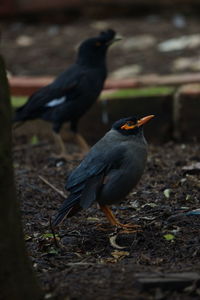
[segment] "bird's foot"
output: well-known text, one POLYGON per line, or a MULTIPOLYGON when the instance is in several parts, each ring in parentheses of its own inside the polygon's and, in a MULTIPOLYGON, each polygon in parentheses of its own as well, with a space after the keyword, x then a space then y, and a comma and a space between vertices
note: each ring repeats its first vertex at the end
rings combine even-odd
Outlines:
POLYGON ((111 225, 109 224, 96 224, 96 226, 98 229, 98 230, 107 232, 108 231, 113 231, 113 229, 111 225))
POLYGON ((142 226, 135 224, 130 224, 132 223, 125 224, 118 222, 116 224, 117 227, 128 229, 130 228, 131 229, 135 228, 139 228, 142 226))
POLYGON ((139 229, 142 227, 140 225, 132 224, 123 224, 119 222, 116 223, 118 224, 113 225, 105 224, 101 225, 103 224, 97 224, 98 230, 103 231, 108 231, 112 230, 113 226, 114 226, 116 230, 120 233, 129 233, 127 234, 141 232, 143 231, 139 229))
POLYGON ((130 234, 135 233, 142 232, 142 230, 138 230, 128 229, 120 229, 118 233, 121 234, 130 234))
POLYGON ((123 224, 119 222, 114 226, 120 230, 119 233, 129 233, 127 234, 141 232, 143 231, 140 229, 141 227, 140 225, 132 224, 123 224))
POLYGON ((114 225, 117 230, 119 229, 123 229, 124 233, 134 233, 140 231, 142 231, 135 228, 140 228, 140 225, 130 224, 124 224, 120 223, 116 217, 114 215, 108 206, 104 205, 100 205, 101 210, 103 211, 110 223, 113 227, 114 225))

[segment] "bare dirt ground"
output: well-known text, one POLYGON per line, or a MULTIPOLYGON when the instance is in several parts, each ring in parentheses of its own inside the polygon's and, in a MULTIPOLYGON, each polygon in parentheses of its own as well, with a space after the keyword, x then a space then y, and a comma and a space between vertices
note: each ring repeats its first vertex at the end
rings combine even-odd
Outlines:
POLYGON ((98 224, 107 224, 105 217, 94 205, 89 209, 65 221, 56 231, 59 247, 56 247, 49 224, 49 217, 54 215, 64 198, 41 180, 40 175, 55 187, 64 192, 64 185, 67 177, 72 168, 77 165, 79 161, 60 162, 50 158, 52 151, 55 151, 54 146, 47 141, 36 146, 30 145, 26 138, 19 137, 14 139, 14 163, 18 198, 20 202, 27 248, 35 270, 43 288, 48 296, 53 295, 59 298, 68 295, 69 299, 189 299, 199 299, 199 290, 195 287, 179 291, 168 288, 165 292, 158 289, 147 290, 138 288, 136 277, 137 273, 145 272, 158 274, 172 272, 200 272, 199 258, 200 254, 200 216, 171 217, 173 216, 199 207, 200 174, 198 170, 188 172, 184 171, 183 167, 199 161, 199 144, 190 145, 170 143, 161 146, 151 145, 149 151, 149 158, 145 172, 139 184, 121 205, 113 207, 114 212, 122 222, 135 223, 141 225, 142 231, 135 234, 118 234, 116 241, 124 249, 117 249, 112 246, 109 237, 115 230, 109 226, 107 231, 100 230, 98 224))
POLYGON ((135 64, 140 67, 139 74, 158 73, 163 74, 175 72, 198 71, 197 62, 200 48, 199 41, 195 40, 193 45, 190 45, 181 50, 162 52, 158 50, 158 45, 168 39, 191 35, 195 34, 199 34, 200 22, 198 17, 187 16, 183 19, 181 27, 179 18, 174 15, 168 17, 156 15, 150 15, 142 18, 111 19, 100 21, 84 21, 80 19, 75 22, 67 24, 43 24, 19 23, 2 23, 1 28, 2 32, 1 51, 5 56, 8 70, 14 75, 57 75, 73 62, 75 57, 75 50, 81 41, 88 37, 96 35, 101 30, 107 28, 113 28, 123 36, 123 40, 110 49, 108 58, 109 72, 125 66, 129 66, 135 64), (179 57, 196 58, 193 68, 192 63, 180 70, 173 70, 173 62, 179 57), (135 46, 136 42, 129 43, 133 37, 141 37, 145 39, 139 41, 139 46, 135 46))

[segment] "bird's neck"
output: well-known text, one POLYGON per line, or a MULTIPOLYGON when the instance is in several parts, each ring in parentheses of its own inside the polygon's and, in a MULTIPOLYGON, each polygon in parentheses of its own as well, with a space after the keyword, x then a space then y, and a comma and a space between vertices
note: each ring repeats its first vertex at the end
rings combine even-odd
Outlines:
POLYGON ((97 57, 93 57, 91 54, 91 56, 86 58, 78 57, 76 63, 81 66, 93 68, 97 68, 106 69, 106 61, 105 57, 104 57, 100 59, 95 58, 97 57))

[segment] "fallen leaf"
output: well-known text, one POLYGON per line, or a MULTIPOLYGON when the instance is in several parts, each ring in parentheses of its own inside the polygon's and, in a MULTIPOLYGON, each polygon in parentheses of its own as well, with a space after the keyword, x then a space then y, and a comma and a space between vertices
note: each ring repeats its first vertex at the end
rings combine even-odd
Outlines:
POLYGON ((38 144, 39 140, 37 136, 35 135, 33 135, 30 140, 30 144, 33 145, 34 145, 38 144))
POLYGON ((163 192, 164 196, 167 198, 169 198, 170 197, 171 189, 165 189, 163 192))
POLYGON ((26 234, 24 238, 25 241, 28 241, 32 239, 32 237, 26 234))
POLYGON ((191 199, 191 195, 187 194, 186 197, 186 201, 190 200, 191 199))
POLYGON ((119 260, 125 257, 126 255, 127 257, 130 253, 127 251, 120 251, 114 250, 116 251, 111 252, 111 255, 118 260, 119 260))
MULTIPOLYGON (((42 237, 46 239, 50 239, 54 238, 54 235, 51 233, 44 233, 46 234, 42 234, 42 237)), ((59 239, 59 238, 58 234, 55 234, 55 237, 59 239)))
MULTIPOLYGON (((44 295, 44 299, 49 299, 53 298, 53 294, 52 293, 48 293, 44 295)), ((70 298, 65 298, 66 300, 70 298)))
POLYGON ((88 216, 87 221, 91 221, 98 222, 100 219, 96 217, 89 217, 88 216))
POLYGON ((145 217, 140 217, 140 219, 149 220, 149 221, 154 220, 157 218, 153 216, 143 216, 145 217))
POLYGON ((54 248, 50 248, 50 251, 49 249, 48 254, 58 254, 58 250, 54 248))
POLYGON ((148 202, 150 203, 146 203, 140 207, 143 208, 147 206, 151 207, 152 208, 156 207, 157 205, 157 204, 153 202, 148 202))
POLYGON ((194 163, 190 163, 192 164, 183 167, 182 170, 186 171, 188 173, 199 173, 200 171, 200 162, 196 162, 194 163))
POLYGON ((118 249, 122 249, 127 248, 122 246, 121 246, 116 243, 117 234, 115 235, 111 235, 109 238, 110 243, 112 247, 118 249))
POLYGON ((117 259, 114 258, 114 257, 110 257, 108 258, 100 259, 100 261, 98 261, 102 264, 109 263, 117 263, 117 259))
POLYGON ((135 201, 131 201, 130 204, 131 207, 137 210, 139 207, 139 201, 137 200, 133 200, 135 201))
POLYGON ((166 234, 163 236, 167 241, 171 241, 174 240, 175 236, 172 234, 166 234))

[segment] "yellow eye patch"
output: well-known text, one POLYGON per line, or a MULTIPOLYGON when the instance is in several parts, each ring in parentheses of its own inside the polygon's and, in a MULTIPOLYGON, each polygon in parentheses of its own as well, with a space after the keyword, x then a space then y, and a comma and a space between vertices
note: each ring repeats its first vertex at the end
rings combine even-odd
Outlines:
POLYGON ((129 130, 134 128, 136 125, 137 124, 135 124, 131 121, 129 121, 126 123, 122 126, 121 125, 121 129, 129 130))

